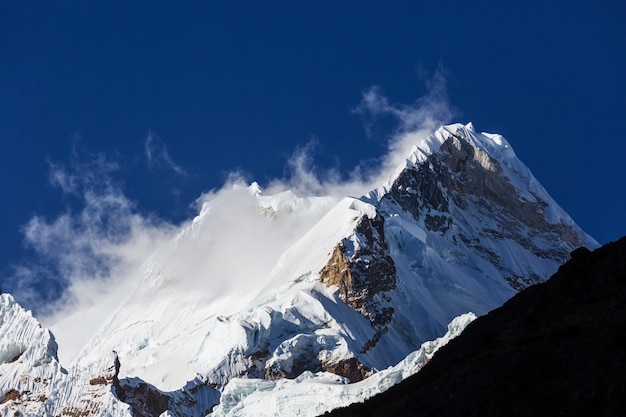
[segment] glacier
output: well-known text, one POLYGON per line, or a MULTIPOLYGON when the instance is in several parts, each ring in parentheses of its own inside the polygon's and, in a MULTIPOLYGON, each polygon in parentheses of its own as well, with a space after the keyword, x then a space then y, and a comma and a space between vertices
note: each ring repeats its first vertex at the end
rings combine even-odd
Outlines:
MULTIPOLYGON (((521 289, 547 279, 577 246, 597 247, 597 243, 583 232, 547 193, 501 135, 476 132, 472 124, 443 126, 425 139, 419 139, 403 163, 385 180, 363 196, 298 196, 292 190, 268 195, 255 183, 217 193, 166 247, 148 257, 118 305, 81 348, 63 354, 63 336, 58 349, 53 335, 5 294, 0 324, 0 399, 0 415, 48 416, 67 415, 102 416, 133 416, 278 415, 288 407, 289 415, 322 412, 371 396, 419 369, 436 348, 461 331, 471 318, 495 309, 521 289), (240 248, 238 258, 227 257, 226 247, 240 248), (272 245, 272 257, 259 249, 272 245)), ((71 336, 76 315, 52 325, 51 332, 71 336)))
POLYGON ((473 313, 467 313, 454 319, 448 326, 446 334, 436 340, 423 343, 420 349, 410 353, 407 357, 395 365, 382 370, 363 380, 355 383, 331 373, 313 373, 307 370, 294 379, 283 379, 276 381, 245 379, 233 379, 227 385, 222 395, 220 403, 209 416, 215 417, 292 415, 296 412, 303 417, 320 415, 326 412, 358 401, 361 402, 385 390, 417 372, 430 360, 437 350, 462 332, 476 317, 473 313))

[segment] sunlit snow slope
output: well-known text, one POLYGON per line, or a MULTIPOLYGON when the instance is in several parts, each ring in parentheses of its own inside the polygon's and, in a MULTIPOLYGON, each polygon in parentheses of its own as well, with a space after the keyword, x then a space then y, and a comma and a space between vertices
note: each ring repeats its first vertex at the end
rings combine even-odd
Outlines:
MULTIPOLYGON (((47 354, 52 367, 34 371, 34 361, 4 361, 1 374, 45 375, 63 382, 49 384, 40 408, 31 405, 33 389, 16 376, 1 379, 0 395, 12 395, 0 408, 6 416, 18 409, 23 415, 204 416, 216 407, 214 415, 258 415, 261 403, 267 416, 278 412, 288 401, 292 411, 318 410, 320 394, 330 397, 321 411, 373 395, 405 375, 403 370, 386 370, 391 366, 409 367, 407 355, 419 356, 422 344, 442 336, 454 318, 469 312, 481 315, 498 306, 522 288, 547 279, 577 246, 596 247, 596 242, 579 229, 529 172, 502 136, 475 132, 472 125, 446 125, 424 140, 418 140, 408 158, 380 187, 362 197, 300 197, 291 192, 265 196, 257 185, 218 192, 169 246, 147 259, 133 289, 78 354, 62 358, 69 373, 60 370, 53 347, 47 354), (302 390, 310 391, 310 395, 291 401, 302 390), (80 397, 87 406, 74 406, 80 397), (238 247, 238 257, 229 256, 238 247)), ((41 335, 8 348, 4 358, 45 342, 48 332, 38 329, 41 335)), ((72 332, 70 318, 54 326, 62 333, 72 332)), ((8 334, 4 323, 0 328, 3 344, 8 334)))

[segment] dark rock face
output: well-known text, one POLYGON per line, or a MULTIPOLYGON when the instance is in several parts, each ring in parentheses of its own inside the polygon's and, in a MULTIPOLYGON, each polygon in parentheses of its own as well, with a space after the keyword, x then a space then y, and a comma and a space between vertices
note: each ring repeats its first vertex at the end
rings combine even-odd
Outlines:
POLYGON ((374 297, 378 294, 395 288, 396 282, 396 272, 395 265, 389 254, 384 232, 384 219, 378 215, 373 219, 363 217, 355 230, 355 237, 359 245, 355 248, 351 248, 355 244, 349 239, 344 239, 334 250, 328 263, 320 272, 320 278, 322 282, 330 286, 337 285, 340 290, 340 298, 357 310, 371 321, 373 325, 385 325, 388 321, 387 314, 377 308, 373 303, 374 297))
POLYGON ((347 378, 351 383, 360 381, 370 376, 371 370, 365 366, 356 358, 347 359, 336 362, 324 362, 319 360, 313 351, 310 354, 300 358, 296 358, 290 370, 286 371, 281 368, 280 364, 274 364, 266 368, 266 373, 265 378, 269 380, 275 380, 284 378, 293 379, 299 376, 305 371, 318 372, 323 371, 332 373, 347 378))
POLYGON ((356 227, 354 241, 348 238, 343 240, 334 250, 328 263, 320 272, 320 280, 328 286, 338 286, 341 299, 366 317, 377 331, 376 335, 363 347, 364 351, 374 346, 386 330, 386 326, 391 320, 394 310, 389 304, 389 300, 384 293, 395 288, 396 284, 396 269, 393 260, 389 254, 384 232, 384 220, 382 216, 378 215, 372 219, 364 216, 356 227), (355 241, 359 244, 355 247, 355 241))
POLYGON ((21 393, 14 389, 12 389, 5 393, 0 403, 1 404, 8 403, 6 402, 12 401, 19 400, 21 396, 21 393))
POLYGON ((404 170, 398 177, 383 199, 410 213, 417 220, 422 220, 426 229, 445 235, 455 244, 464 244, 499 269, 513 288, 518 291, 546 279, 538 276, 522 276, 506 269, 500 255, 481 244, 481 238, 498 242, 504 239, 514 240, 540 258, 553 259, 563 262, 568 258, 568 251, 559 245, 538 245, 534 238, 540 236, 553 238, 553 242, 564 242, 572 248, 580 246, 584 244, 571 226, 560 223, 552 224, 546 220, 547 203, 538 196, 522 196, 505 174, 501 164, 476 146, 459 130, 444 142, 438 152, 433 153, 424 161, 404 170), (475 229, 486 217, 491 224, 475 229))
POLYGON ((174 415, 182 417, 189 417, 204 416, 210 412, 211 408, 198 403, 198 399, 207 396, 218 396, 208 391, 216 391, 213 387, 200 383, 195 385, 191 384, 180 390, 172 392, 164 392, 138 378, 130 378, 118 379, 120 363, 116 357, 114 372, 110 372, 106 377, 90 381, 90 383, 111 385, 114 393, 120 401, 130 405, 130 410, 133 417, 158 417, 166 411, 170 410, 174 415))
POLYGON ((626 416, 626 251, 626 237, 593 251, 578 249, 572 252, 572 258, 547 282, 533 286, 521 292, 499 308, 473 322, 462 334, 440 350, 419 373, 366 402, 332 412, 331 416, 372 416, 377 415, 412 416, 550 416, 561 415, 626 416))
POLYGON ((370 374, 370 370, 359 362, 358 358, 349 358, 333 364, 325 364, 323 367, 324 371, 333 373, 345 377, 352 382, 357 382, 367 378, 370 374))
POLYGON ((169 401, 169 397, 154 387, 142 381, 135 384, 131 384, 124 380, 125 384, 116 384, 116 393, 121 400, 131 405, 131 412, 134 417, 157 417, 168 409, 169 401))

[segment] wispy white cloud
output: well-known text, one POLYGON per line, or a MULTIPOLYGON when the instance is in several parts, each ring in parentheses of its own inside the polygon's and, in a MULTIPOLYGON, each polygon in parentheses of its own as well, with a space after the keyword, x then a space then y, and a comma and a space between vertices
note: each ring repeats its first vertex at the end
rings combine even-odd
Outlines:
MULTIPOLYGON (((117 169, 117 164, 108 160, 104 155, 98 154, 72 160, 69 164, 50 163, 50 183, 74 199, 61 214, 51 219, 35 215, 22 228, 25 244, 34 251, 34 258, 15 267, 13 275, 16 295, 20 301, 37 307, 40 315, 48 323, 79 310, 88 308, 105 300, 110 303, 115 302, 107 297, 113 289, 126 287, 133 282, 132 275, 146 258, 163 242, 169 241, 176 229, 173 225, 148 215, 139 213, 135 204, 124 195, 122 185, 113 179, 113 174, 117 169), (45 303, 45 294, 41 291, 63 292, 54 302, 45 303)), ((100 312, 106 314, 106 308, 100 312)))
MULTIPOLYGON (((51 219, 35 215, 23 228, 26 243, 34 250, 38 261, 16 267, 15 275, 23 284, 17 287, 22 299, 34 300, 38 294, 33 288, 37 283, 64 288, 63 296, 40 310, 45 322, 52 323, 79 311, 89 311, 90 322, 76 321, 86 335, 92 332, 141 279, 143 262, 155 252, 167 267, 170 291, 186 291, 204 287, 210 300, 234 289, 262 285, 283 252, 309 229, 340 198, 347 195, 360 196, 384 183, 389 172, 399 166, 414 144, 428 135, 440 124, 448 122, 453 115, 446 96, 444 75, 438 71, 428 82, 428 94, 411 105, 394 104, 375 87, 365 91, 356 111, 373 124, 379 117, 390 116, 396 120, 397 128, 390 136, 387 153, 377 161, 361 164, 346 175, 333 168, 323 170, 314 163, 315 140, 297 148, 287 163, 285 177, 269 181, 264 192, 267 196, 290 190, 298 196, 329 196, 314 207, 307 201, 302 216, 288 215, 293 209, 285 210, 284 215, 268 216, 246 187, 248 178, 240 173, 233 173, 221 188, 203 194, 198 200, 198 212, 211 211, 200 224, 190 220, 181 226, 142 213, 124 193, 122 184, 113 180, 119 166, 100 154, 75 159, 70 164, 50 163, 50 183, 75 199, 75 205, 51 219), (171 242, 185 225, 189 235, 174 246, 171 242)), ((184 176, 186 171, 172 160, 163 141, 150 131, 145 141, 145 156, 150 167, 170 169, 184 176)), ((85 342, 84 338, 72 342, 74 352, 85 342)))
POLYGON ((149 131, 144 143, 144 147, 145 155, 148 166, 152 169, 161 169, 165 168, 173 171, 179 175, 186 176, 187 174, 185 170, 172 159, 165 143, 163 140, 151 131, 149 131))
POLYGON ((367 133, 371 127, 380 117, 392 117, 396 122, 396 127, 389 140, 387 154, 382 158, 379 172, 372 177, 380 183, 387 173, 400 166, 409 153, 412 147, 428 136, 441 125, 449 123, 456 116, 456 112, 449 102, 444 68, 440 65, 431 77, 426 76, 422 69, 422 77, 427 91, 425 95, 411 104, 400 104, 392 103, 382 92, 380 87, 374 86, 363 93, 362 100, 353 112, 361 115, 364 119, 364 125, 367 133))
POLYGON ((426 85, 427 93, 412 104, 393 104, 383 94, 380 86, 374 86, 363 93, 362 102, 355 108, 355 113, 371 117, 370 122, 374 122, 379 116, 393 116, 399 123, 397 127, 398 133, 407 132, 423 129, 435 129, 443 122, 449 121, 454 114, 448 99, 445 70, 440 66, 429 79, 426 75, 422 76, 426 85))
MULTIPOLYGON (((394 103, 384 95, 380 87, 374 86, 363 92, 361 103, 352 111, 362 117, 366 134, 383 118, 391 117, 394 121, 395 129, 388 134, 387 152, 376 160, 363 161, 346 174, 334 168, 323 169, 316 165, 314 156, 317 143, 313 140, 295 150, 288 162, 286 177, 269 182, 269 190, 274 192, 286 189, 292 189, 302 195, 330 195, 339 196, 346 195, 359 196, 385 183, 388 175, 401 165, 410 152, 411 148, 424 139, 440 126, 450 122, 457 113, 449 103, 446 84, 445 71, 440 65, 430 77, 423 72, 421 76, 426 88, 426 94, 411 104, 394 103)), ((367 146, 366 142, 359 146, 367 146)))

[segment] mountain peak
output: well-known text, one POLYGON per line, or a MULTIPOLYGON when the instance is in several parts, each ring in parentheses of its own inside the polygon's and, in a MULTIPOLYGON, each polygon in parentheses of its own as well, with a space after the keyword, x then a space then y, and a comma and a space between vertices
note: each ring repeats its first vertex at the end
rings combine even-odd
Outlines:
MULTIPOLYGON (((471 123, 444 126, 416 143, 405 162, 390 178, 386 185, 361 198, 301 197, 290 191, 267 195, 254 183, 208 194, 197 217, 185 227, 168 247, 153 255, 138 274, 136 285, 72 362, 68 377, 59 377, 59 392, 78 402, 93 379, 107 382, 97 390, 119 390, 117 398, 104 394, 99 410, 116 410, 113 416, 128 416, 127 410, 145 410, 148 402, 158 398, 158 414, 192 415, 208 410, 219 401, 220 393, 236 391, 241 397, 239 378, 272 381, 277 378, 306 378, 334 373, 332 380, 342 384, 368 378, 406 358, 425 343, 441 337, 454 319, 468 313, 485 314, 528 286, 546 280, 577 246, 597 246, 559 207, 518 158, 501 135, 478 133, 471 123), (176 404, 178 400, 185 402, 189 414, 176 404)), ((24 391, 19 383, 0 387, 24 391)), ((238 410, 239 415, 251 415, 253 411, 238 410)), ((273 390, 290 384, 273 384, 273 390)))

